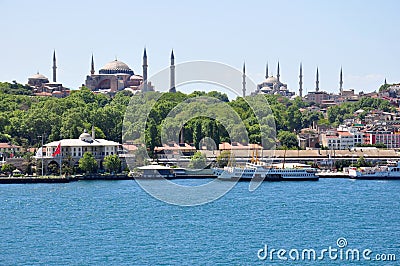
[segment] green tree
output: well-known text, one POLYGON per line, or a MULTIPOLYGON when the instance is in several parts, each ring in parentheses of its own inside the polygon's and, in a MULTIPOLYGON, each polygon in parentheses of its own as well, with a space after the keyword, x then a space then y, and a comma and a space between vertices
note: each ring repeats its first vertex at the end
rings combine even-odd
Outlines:
POLYGON ((367 162, 363 156, 361 156, 357 161, 357 162, 356 166, 359 167, 366 167, 371 166, 371 163, 367 162))
POLYGON ((282 146, 286 146, 288 149, 292 149, 298 147, 298 143, 296 134, 286 131, 280 131, 277 137, 280 142, 282 146))
POLYGON ((104 158, 104 160, 103 164, 106 170, 112 173, 116 173, 120 171, 121 165, 121 161, 118 155, 116 154, 112 155, 109 155, 104 158))
POLYGON ((149 163, 148 160, 149 157, 147 152, 146 147, 142 146, 139 146, 137 150, 134 152, 135 160, 135 166, 137 166, 137 167, 146 165, 149 163))
POLYGON ((161 143, 160 138, 160 134, 158 129, 157 126, 153 120, 150 120, 148 124, 146 129, 145 136, 146 146, 148 147, 153 158, 155 157, 155 153, 154 151, 155 147, 160 145, 161 143))
POLYGON ((379 92, 383 92, 387 90, 389 86, 390 88, 391 84, 384 84, 380 86, 379 91, 379 92))
POLYGON ((1 170, 4 173, 10 173, 17 168, 15 166, 11 164, 6 163, 2 165, 1 170))
POLYGON ((202 169, 206 167, 206 156, 200 152, 196 152, 192 157, 189 164, 189 168, 196 169, 202 169))
POLYGON ((85 152, 83 156, 79 161, 79 168, 83 171, 87 173, 95 173, 97 170, 98 166, 97 162, 94 157, 92 153, 89 152, 85 152))
POLYGON ((232 165, 235 163, 235 159, 233 154, 229 150, 225 150, 220 153, 220 155, 218 155, 216 159, 217 167, 223 168, 224 167, 228 165, 232 165))

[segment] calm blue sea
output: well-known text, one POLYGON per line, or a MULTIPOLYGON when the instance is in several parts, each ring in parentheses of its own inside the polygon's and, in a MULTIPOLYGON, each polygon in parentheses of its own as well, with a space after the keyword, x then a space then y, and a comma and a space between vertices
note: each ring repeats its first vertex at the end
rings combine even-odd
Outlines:
MULTIPOLYGON (((221 199, 205 205, 194 207, 182 207, 169 205, 155 199, 142 190, 135 181, 82 181, 65 184, 0 185, 0 265, 214 265, 268 265, 272 264, 321 265, 400 265, 400 181, 356 181, 344 179, 322 179, 317 182, 289 182, 263 183, 255 192, 248 192, 248 182, 241 182, 221 199), (296 251, 301 252, 305 249, 314 249, 318 253, 330 247, 344 252, 348 249, 371 250, 369 257, 374 259, 376 254, 395 254, 397 261, 355 261, 332 259, 326 253, 323 260, 306 260, 295 261, 289 257, 289 250, 295 259, 296 251), (260 261, 264 252, 258 253, 266 244, 269 253, 272 249, 285 249, 287 261, 280 260, 275 253, 260 261), (340 249, 336 243, 339 238, 345 238, 348 245, 340 249)), ((194 180, 180 180, 184 184, 195 184, 194 180)))

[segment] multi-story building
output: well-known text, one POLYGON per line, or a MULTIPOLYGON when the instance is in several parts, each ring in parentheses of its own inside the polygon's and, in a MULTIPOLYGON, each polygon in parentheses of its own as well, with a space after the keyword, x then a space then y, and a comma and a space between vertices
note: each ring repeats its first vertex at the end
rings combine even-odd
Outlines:
POLYGON ((390 131, 367 131, 368 137, 369 135, 368 142, 370 144, 382 144, 386 146, 387 148, 392 149, 400 148, 400 133, 396 132, 394 133, 390 131))
POLYGON ((46 156, 42 158, 41 156, 37 156, 36 159, 44 159, 44 165, 48 167, 48 165, 53 164, 59 165, 60 156, 61 154, 61 159, 70 161, 70 165, 77 165, 79 159, 83 157, 84 153, 88 152, 92 153, 100 168, 105 157, 111 155, 118 154, 121 144, 116 142, 103 139, 96 139, 93 128, 92 130, 92 134, 87 133, 86 130, 80 135, 78 139, 63 139, 59 141, 54 141, 44 145, 46 152, 45 151, 46 156), (58 147, 60 145, 60 155, 53 157, 52 154, 54 154, 58 147))
POLYGON ((328 132, 324 134, 321 134, 321 141, 323 146, 329 149, 336 149, 340 150, 349 149, 354 147, 358 144, 364 144, 364 133, 358 130, 358 128, 349 127, 343 126, 339 126, 335 132, 328 132))

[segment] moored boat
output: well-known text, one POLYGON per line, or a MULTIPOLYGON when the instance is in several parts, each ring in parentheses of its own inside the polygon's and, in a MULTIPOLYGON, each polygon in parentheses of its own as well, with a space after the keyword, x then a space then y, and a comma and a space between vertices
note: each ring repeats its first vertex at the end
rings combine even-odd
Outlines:
POLYGON ((150 165, 140 167, 137 168, 140 172, 140 174, 133 177, 136 179, 164 179, 164 178, 168 179, 173 178, 175 177, 175 173, 174 173, 172 168, 160 165, 154 164, 150 165))
POLYGON ((370 167, 366 167, 358 169, 354 167, 349 168, 349 177, 353 179, 377 180, 400 180, 400 162, 396 162, 398 163, 388 163, 388 165, 382 166, 370 167))
POLYGON ((258 179, 266 181, 316 181, 320 178, 316 174, 316 169, 304 164, 274 164, 270 165, 249 163, 244 167, 226 167, 222 170, 223 169, 215 169, 214 174, 221 180, 247 180, 258 179))

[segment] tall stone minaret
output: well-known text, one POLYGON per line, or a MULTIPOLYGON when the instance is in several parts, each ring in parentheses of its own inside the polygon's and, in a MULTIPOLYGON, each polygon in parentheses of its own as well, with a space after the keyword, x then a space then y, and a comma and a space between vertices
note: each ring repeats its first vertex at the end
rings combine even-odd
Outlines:
POLYGON ((302 63, 300 63, 300 67, 299 82, 299 96, 302 97, 302 91, 303 91, 302 87, 303 83, 302 78, 303 78, 302 71, 302 63))
POLYGON ((175 83, 175 71, 174 58, 174 54, 173 49, 171 53, 171 57, 170 60, 171 58, 170 73, 170 87, 169 92, 176 92, 175 83))
POLYGON ((339 84, 340 86, 339 91, 340 89, 340 95, 344 94, 343 93, 343 77, 342 72, 342 68, 341 66, 340 75, 340 80, 339 84))
POLYGON ((90 70, 91 75, 94 75, 95 73, 94 62, 94 58, 92 53, 91 62, 91 72, 90 70))
POLYGON ((56 68, 57 70, 56 62, 56 58, 55 51, 54 49, 53 56, 53 68, 52 66, 53 70, 53 82, 56 82, 56 68))
POLYGON ((148 66, 147 61, 147 57, 146 48, 144 48, 143 61, 143 66, 142 64, 143 70, 143 89, 141 90, 146 91, 147 91, 147 86, 148 82, 147 77, 148 79, 147 74, 147 70, 148 66))
POLYGON ((268 68, 268 63, 267 61, 266 68, 266 73, 265 78, 267 79, 269 77, 268 68))
POLYGON ((316 88, 315 89, 317 93, 319 90, 319 71, 317 66, 316 77, 316 88))
POLYGON ((243 64, 242 82, 242 84, 243 88, 242 86, 243 98, 244 98, 246 94, 246 84, 245 77, 246 79, 245 68, 245 61, 243 64))
POLYGON ((278 60, 277 71, 277 81, 280 82, 280 67, 279 62, 278 60))

